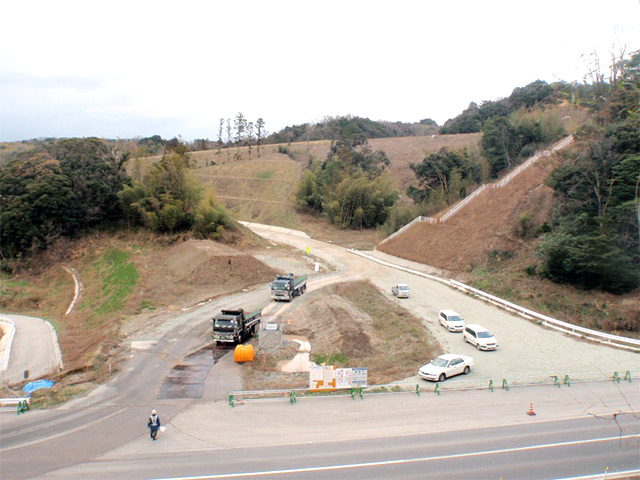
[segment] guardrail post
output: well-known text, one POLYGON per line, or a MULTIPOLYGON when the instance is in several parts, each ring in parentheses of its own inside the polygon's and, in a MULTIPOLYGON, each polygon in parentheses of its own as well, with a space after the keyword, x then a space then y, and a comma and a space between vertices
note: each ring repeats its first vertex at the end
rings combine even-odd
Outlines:
POLYGON ((30 408, 27 401, 23 400, 24 401, 18 401, 17 406, 17 415, 19 415, 25 413, 25 412, 30 410, 30 408))
POLYGON ((564 379, 563 384, 564 384, 570 387, 571 385, 569 375, 567 374, 564 379))
POLYGON ((508 384, 506 379, 503 379, 502 388, 507 390, 508 391, 509 389, 508 384))
POLYGON ((551 377, 554 379, 554 385, 557 385, 559 389, 560 387, 561 389, 561 385, 560 383, 557 375, 555 375, 551 377))
POLYGON ((228 402, 231 407, 234 407, 234 399, 233 394, 229 394, 229 400, 228 402))
POLYGON ((632 383, 631 375, 630 371, 626 371, 624 378, 624 380, 628 380, 630 384, 631 383, 632 383))
POLYGON ((489 387, 488 387, 492 393, 493 391, 494 393, 494 388, 493 381, 492 378, 489 383, 489 387))
POLYGON ((291 391, 289 395, 290 399, 290 403, 292 404, 296 403, 296 396, 295 391, 291 391))
POLYGON ((618 383, 620 382, 620 378, 618 373, 616 370, 613 375, 613 380, 614 382, 618 382, 618 383))
POLYGON ((420 385, 418 384, 416 384, 416 388, 415 391, 418 397, 419 395, 420 397, 420 385))
POLYGON ((440 392, 439 383, 436 383, 435 392, 438 395, 440 395, 440 392))

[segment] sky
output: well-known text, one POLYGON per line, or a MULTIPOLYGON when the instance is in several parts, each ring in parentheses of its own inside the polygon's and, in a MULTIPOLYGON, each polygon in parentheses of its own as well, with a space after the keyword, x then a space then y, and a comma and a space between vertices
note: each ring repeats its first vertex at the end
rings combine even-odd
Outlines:
POLYGON ((624 47, 628 53, 640 49, 640 0, 543 0, 531 1, 403 0, 183 1, 25 1, 3 2, 0 35, 0 142, 49 137, 73 137, 131 138, 152 136, 217 139, 220 119, 232 119, 241 111, 250 122, 262 117, 270 133, 289 125, 320 121, 327 116, 355 115, 376 120, 415 122, 429 117, 441 125, 463 111, 472 101, 477 103, 509 96, 514 89, 535 81, 583 81, 595 52, 604 66, 624 47))

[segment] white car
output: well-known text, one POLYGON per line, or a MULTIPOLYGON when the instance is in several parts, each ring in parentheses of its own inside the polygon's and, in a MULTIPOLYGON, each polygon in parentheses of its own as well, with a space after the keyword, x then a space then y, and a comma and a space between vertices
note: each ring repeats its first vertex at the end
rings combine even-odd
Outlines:
POLYGON ((446 328, 451 332, 462 332, 465 326, 465 322, 459 314, 453 310, 447 309, 439 311, 439 321, 442 326, 446 328))
POLYGON ((463 339, 464 341, 473 345, 479 350, 496 350, 499 345, 497 340, 493 334, 487 329, 477 324, 467 324, 464 329, 463 334, 463 339))
POLYGON ((410 294, 410 290, 408 285, 406 284, 398 284, 392 287, 392 294, 397 297, 400 298, 409 298, 410 294))
POLYGON ((421 367, 418 372, 419 376, 426 380, 442 382, 450 377, 461 374, 468 374, 474 364, 473 357, 455 354, 443 354, 433 360, 428 364, 421 367))

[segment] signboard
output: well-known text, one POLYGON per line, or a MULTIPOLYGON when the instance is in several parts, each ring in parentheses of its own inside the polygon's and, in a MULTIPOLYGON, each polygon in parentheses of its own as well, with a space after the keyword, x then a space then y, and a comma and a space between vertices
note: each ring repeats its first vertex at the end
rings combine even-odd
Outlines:
POLYGON ((367 368, 337 368, 331 365, 313 365, 310 367, 309 380, 309 387, 311 391, 329 391, 337 389, 356 387, 363 387, 367 386, 367 376, 368 372, 367 368))
POLYGON ((367 368, 352 368, 352 376, 351 387, 363 387, 367 386, 367 382, 368 370, 367 368))

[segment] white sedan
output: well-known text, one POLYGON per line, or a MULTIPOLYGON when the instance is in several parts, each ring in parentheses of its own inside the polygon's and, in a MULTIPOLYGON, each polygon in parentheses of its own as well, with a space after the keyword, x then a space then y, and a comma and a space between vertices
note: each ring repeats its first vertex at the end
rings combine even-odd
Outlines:
POLYGON ((473 358, 468 356, 455 354, 444 354, 432 360, 429 364, 422 366, 419 370, 419 376, 426 380, 442 382, 450 377, 461 374, 468 374, 471 368, 474 364, 473 358))

